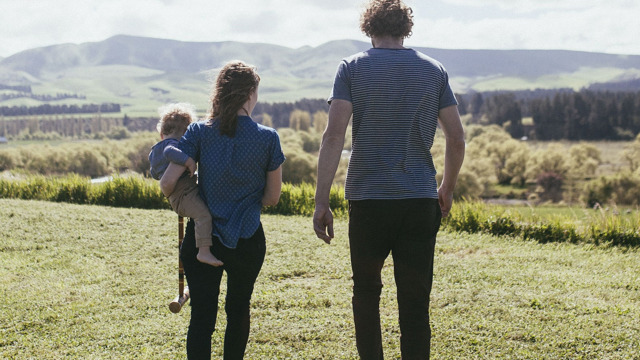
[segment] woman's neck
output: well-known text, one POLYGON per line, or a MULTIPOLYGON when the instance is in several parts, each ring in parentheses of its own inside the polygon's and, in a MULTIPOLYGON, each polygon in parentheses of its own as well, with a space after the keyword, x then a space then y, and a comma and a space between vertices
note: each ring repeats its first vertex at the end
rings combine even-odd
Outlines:
POLYGON ((237 115, 242 115, 251 117, 252 112, 257 102, 257 89, 255 89, 250 95, 246 102, 244 103, 242 107, 238 110, 237 115))

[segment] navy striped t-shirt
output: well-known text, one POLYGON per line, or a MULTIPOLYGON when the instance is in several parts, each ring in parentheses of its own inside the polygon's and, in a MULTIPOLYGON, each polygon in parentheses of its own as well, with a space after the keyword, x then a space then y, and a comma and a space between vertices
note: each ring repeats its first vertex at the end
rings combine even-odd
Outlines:
POLYGON ((458 104, 449 85, 447 72, 439 62, 413 49, 373 49, 345 58, 339 65, 329 100, 339 99, 351 102, 353 106, 352 149, 345 186, 345 197, 349 200, 384 199, 437 198, 436 172, 430 151, 435 134, 439 109, 458 104))

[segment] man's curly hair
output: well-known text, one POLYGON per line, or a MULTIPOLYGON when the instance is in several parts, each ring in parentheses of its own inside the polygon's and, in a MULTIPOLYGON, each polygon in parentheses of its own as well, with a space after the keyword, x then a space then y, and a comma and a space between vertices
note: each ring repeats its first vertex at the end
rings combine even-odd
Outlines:
POLYGON ((413 23, 413 11, 400 0, 371 0, 361 15, 360 26, 362 32, 370 38, 374 36, 380 37, 389 36, 397 38, 399 37, 404 38, 411 36, 413 23))

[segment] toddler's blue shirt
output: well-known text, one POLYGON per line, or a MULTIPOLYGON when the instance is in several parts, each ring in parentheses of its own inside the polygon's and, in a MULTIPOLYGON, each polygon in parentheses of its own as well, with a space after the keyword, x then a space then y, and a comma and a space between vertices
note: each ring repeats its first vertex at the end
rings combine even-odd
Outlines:
POLYGON ((188 156, 175 147, 178 143, 178 140, 173 138, 167 138, 155 144, 152 148, 149 155, 150 169, 150 173, 153 178, 157 180, 161 179, 171 161, 180 165, 184 165, 188 159, 188 156))

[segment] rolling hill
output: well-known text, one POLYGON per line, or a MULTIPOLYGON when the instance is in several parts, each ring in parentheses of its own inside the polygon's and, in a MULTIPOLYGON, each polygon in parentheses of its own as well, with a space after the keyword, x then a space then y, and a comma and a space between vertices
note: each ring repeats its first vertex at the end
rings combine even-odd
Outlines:
MULTIPOLYGON (((303 98, 323 98, 328 95, 336 67, 341 58, 370 47, 368 43, 350 40, 334 41, 315 47, 289 48, 275 45, 232 42, 190 42, 119 35, 100 42, 55 45, 27 50, 0 60, 0 85, 30 85, 34 94, 74 93, 84 95, 86 102, 115 102, 123 105, 123 111, 131 115, 153 112, 161 104, 172 101, 189 101, 205 109, 211 80, 215 75, 214 69, 230 59, 242 59, 257 66, 262 78, 260 93, 261 102, 291 101, 303 98)), ((571 88, 578 89, 597 83, 629 82, 640 78, 640 56, 552 50, 452 50, 415 47, 419 50, 443 63, 449 72, 454 91, 461 93, 471 91, 571 88)), ((19 97, 1 100, 0 106, 34 105, 34 99, 19 97)))

